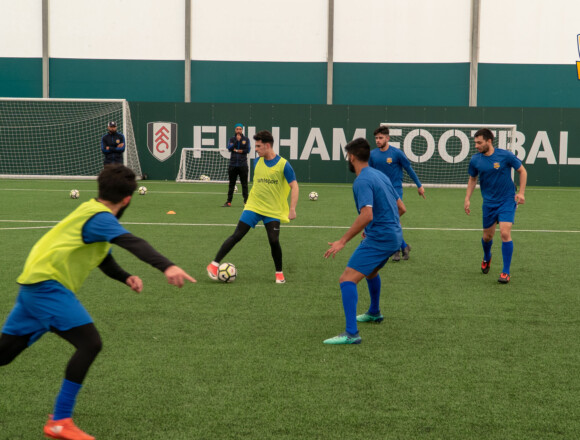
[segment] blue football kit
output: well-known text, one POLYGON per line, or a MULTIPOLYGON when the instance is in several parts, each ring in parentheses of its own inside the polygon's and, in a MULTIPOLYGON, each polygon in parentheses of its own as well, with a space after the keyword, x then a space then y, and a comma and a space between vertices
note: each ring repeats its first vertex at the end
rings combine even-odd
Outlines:
POLYGON ((408 173, 409 177, 413 180, 417 187, 422 187, 421 182, 411 166, 410 162, 404 153, 400 149, 390 146, 386 151, 382 151, 378 148, 373 149, 370 154, 369 166, 379 170, 388 176, 392 184, 402 200, 403 194, 403 189, 402 185, 403 179, 403 169, 408 173))

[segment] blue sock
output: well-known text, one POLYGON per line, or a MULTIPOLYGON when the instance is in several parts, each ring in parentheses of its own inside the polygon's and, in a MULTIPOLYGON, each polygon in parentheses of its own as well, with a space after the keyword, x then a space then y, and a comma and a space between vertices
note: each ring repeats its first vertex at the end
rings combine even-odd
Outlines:
POLYGON ((381 279, 379 274, 375 278, 371 279, 367 279, 368 286, 370 295, 370 305, 369 309, 367 313, 369 314, 376 315, 380 313, 380 301, 381 283, 381 279))
POLYGON ((355 335, 358 331, 356 317, 356 310, 358 298, 357 286, 354 282, 347 281, 340 283, 340 290, 341 288, 343 306, 346 320, 346 332, 355 335))
POLYGON ((403 250, 407 247, 407 243, 405 242, 404 238, 403 238, 401 246, 401 250, 403 250))
POLYGON ((482 248, 483 246, 484 255, 483 259, 488 262, 490 261, 491 257, 491 250, 493 242, 493 240, 488 241, 490 242, 485 242, 482 237, 482 248))
POLYGON ((59 395, 57 397, 54 409, 53 420, 59 420, 72 417, 73 410, 75 405, 77 395, 83 385, 64 379, 61 388, 59 395))
POLYGON ((510 269, 513 252, 514 247, 513 245, 513 241, 508 241, 510 242, 503 242, 502 245, 503 267, 503 273, 510 274, 510 269))

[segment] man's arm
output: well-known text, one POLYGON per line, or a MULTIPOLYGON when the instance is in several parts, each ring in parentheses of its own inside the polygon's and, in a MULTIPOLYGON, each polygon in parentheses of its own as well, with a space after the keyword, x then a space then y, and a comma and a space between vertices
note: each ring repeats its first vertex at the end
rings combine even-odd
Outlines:
POLYGON ((116 261, 113 257, 111 253, 109 253, 99 266, 99 268, 103 273, 111 278, 121 282, 128 285, 131 289, 137 292, 141 292, 143 287, 143 282, 139 277, 131 275, 123 269, 121 267, 116 261))
POLYGON ((298 202, 299 196, 299 186, 296 179, 289 184, 291 189, 291 195, 290 202, 289 215, 288 216, 290 220, 292 220, 296 218, 296 207, 298 202))
POLYGON ((124 152, 125 148, 125 138, 123 134, 119 133, 118 134, 122 141, 121 143, 116 145, 116 152, 124 152))
POLYGON ((524 204, 525 202, 525 197, 524 195, 526 187, 527 181, 527 172, 523 165, 515 171, 517 171, 519 175, 519 190, 517 194, 515 196, 515 201, 519 204, 524 204))
POLYGON ((109 148, 105 143, 105 139, 106 135, 104 135, 101 139, 101 149, 103 153, 107 153, 109 152, 109 148))
POLYGON ((401 198, 397 199, 397 206, 399 214, 399 216, 401 216, 406 213, 406 207, 403 202, 401 198))
POLYGON ((373 219, 373 212, 371 206, 364 206, 361 210, 359 215, 341 239, 337 241, 328 243, 330 247, 325 253, 323 257, 327 258, 330 256, 334 257, 351 239, 359 234, 373 219))
POLYGON ((477 182, 477 177, 474 177, 470 176, 468 181, 465 199, 464 202, 464 209, 467 215, 471 214, 470 213, 470 199, 476 186, 477 182))

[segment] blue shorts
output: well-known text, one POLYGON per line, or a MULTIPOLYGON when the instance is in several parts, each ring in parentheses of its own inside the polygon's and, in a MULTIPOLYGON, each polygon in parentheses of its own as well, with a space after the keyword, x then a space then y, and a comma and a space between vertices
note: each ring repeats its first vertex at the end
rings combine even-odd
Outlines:
POLYGON ((79 326, 92 323, 92 318, 77 298, 74 293, 55 281, 47 281, 30 285, 21 285, 16 303, 5 323, 2 332, 10 335, 21 336, 32 334, 29 344, 30 345, 40 338, 44 333, 51 331, 51 327, 61 331, 66 331, 79 326))
POLYGON ((258 222, 262 221, 264 225, 270 222, 275 221, 280 222, 280 220, 275 218, 265 216, 249 210, 244 210, 241 215, 240 220, 248 225, 254 229, 258 222))
POLYGON ((509 199, 498 205, 489 206, 484 203, 482 207, 483 221, 483 230, 491 227, 498 222, 505 222, 514 223, 517 204, 515 200, 509 199))
POLYGON ((397 245, 377 243, 378 242, 370 242, 365 239, 360 243, 351 256, 346 266, 361 273, 366 276, 370 275, 374 270, 382 268, 387 262, 390 256, 400 249, 401 242, 397 245))

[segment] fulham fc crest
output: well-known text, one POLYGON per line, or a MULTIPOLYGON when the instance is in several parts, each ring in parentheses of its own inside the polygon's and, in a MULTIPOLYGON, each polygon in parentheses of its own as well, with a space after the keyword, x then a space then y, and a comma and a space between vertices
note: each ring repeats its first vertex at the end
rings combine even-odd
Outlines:
POLYGON ((149 122, 147 128, 147 145, 149 150, 154 157, 161 162, 166 160, 174 154, 177 148, 177 124, 170 122, 149 122))

